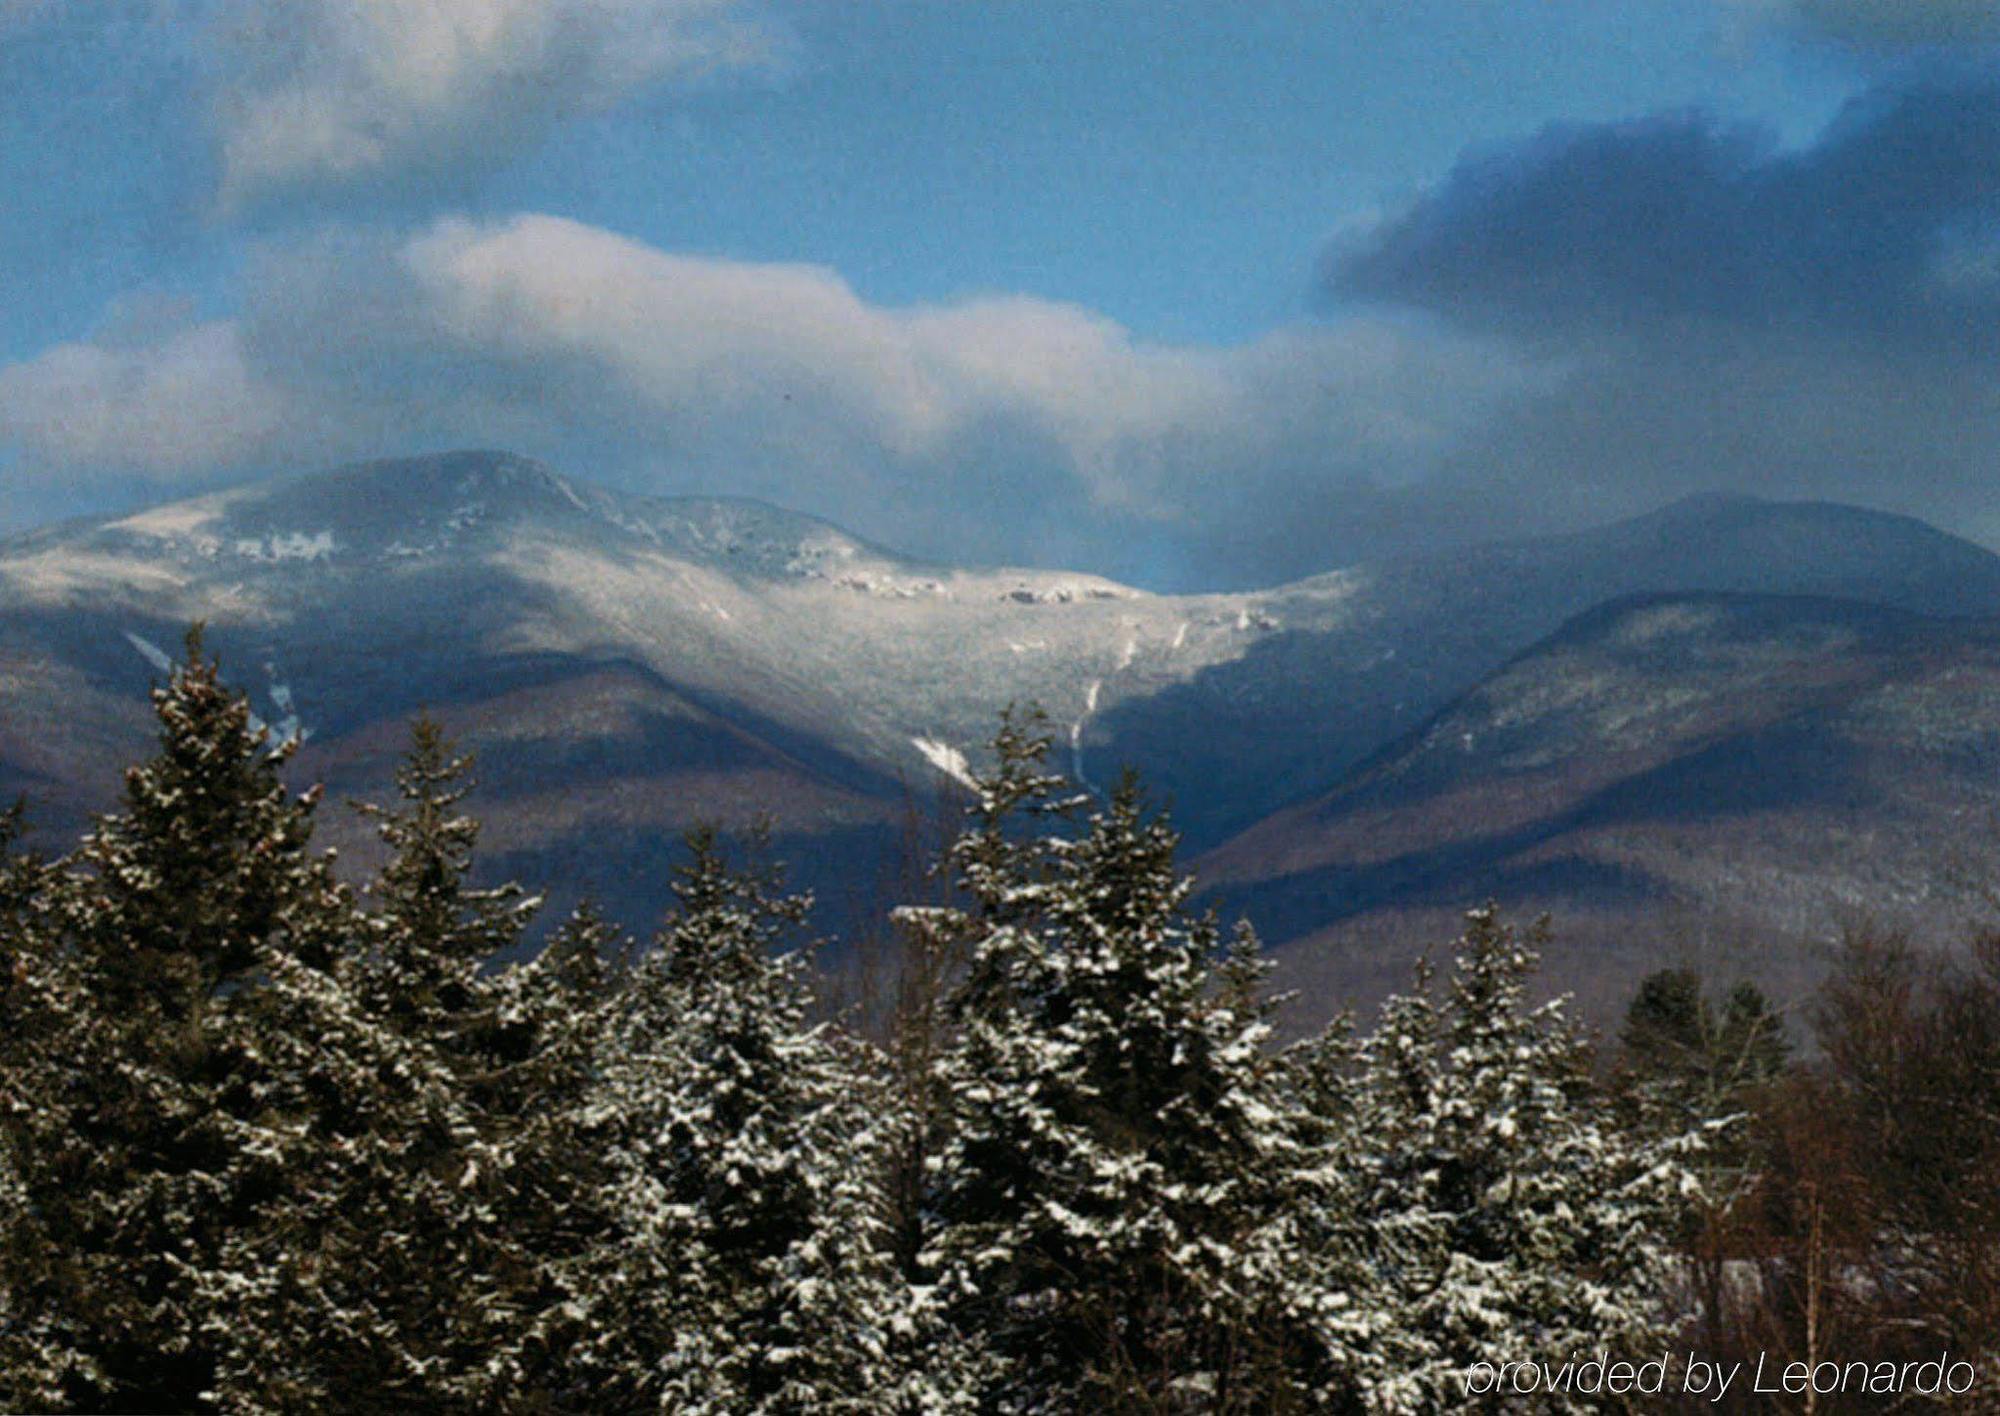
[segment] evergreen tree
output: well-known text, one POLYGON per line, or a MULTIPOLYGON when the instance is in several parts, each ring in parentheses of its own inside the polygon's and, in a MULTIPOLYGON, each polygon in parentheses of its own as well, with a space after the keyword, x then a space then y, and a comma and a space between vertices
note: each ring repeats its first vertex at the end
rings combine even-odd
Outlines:
POLYGON ((498 996, 484 975, 488 965, 516 948, 539 901, 512 884, 481 890, 470 883, 480 824, 459 808, 471 789, 472 758, 456 754, 437 721, 424 714, 412 724, 410 745, 395 775, 401 803, 392 810, 364 803, 357 808, 373 822, 390 856, 367 892, 372 904, 368 946, 354 958, 350 971, 353 985, 369 1008, 409 1036, 427 1039, 458 1057, 474 1081, 490 1060, 498 996))
POLYGON ((70 1407, 196 1410, 227 1403, 228 1337, 246 1277, 229 1262, 234 1236, 266 1215, 302 1169, 293 1095, 252 1021, 264 979, 288 962, 332 956, 348 917, 328 859, 308 853, 315 793, 292 799, 279 776, 292 746, 271 747, 242 698, 224 687, 195 630, 184 662, 152 696, 161 731, 158 755, 128 773, 122 811, 102 819, 60 871, 39 870, 27 905, 16 866, 5 926, 14 936, 9 1008, 21 1031, 5 1049, 6 1153, 12 1163, 9 1300, 36 1314, 70 1407))
POLYGON ((620 1017, 633 954, 630 940, 586 901, 533 960, 507 968, 492 980, 497 994, 492 1050, 499 1063, 489 1080, 483 1120, 496 1151, 488 1222, 506 1237, 514 1255, 508 1269, 510 1291, 499 1308, 509 1319, 494 1335, 495 1350, 485 1369, 496 1378, 486 1393, 491 1404, 544 1409, 602 1409, 589 1361, 578 1356, 594 1337, 581 1320, 593 1290, 590 1282, 606 1252, 621 1241, 611 1167, 594 1116, 600 1097, 599 1051, 620 1017))
MULTIPOLYGON (((1398 1377, 1375 1397, 1385 1409, 1436 1410, 1468 1405, 1465 1375, 1474 1364, 1600 1353, 1657 1356, 1671 1317, 1663 1305, 1668 1246, 1696 1180, 1685 1159, 1700 1143, 1693 1133, 1655 1141, 1620 1128, 1589 1083, 1587 1043, 1563 1020, 1561 1000, 1531 1008, 1524 997, 1541 932, 1523 939, 1490 907, 1470 913, 1449 984, 1440 998, 1425 967, 1414 992, 1391 999, 1361 1051, 1365 1186, 1363 1210, 1379 1243, 1380 1296, 1409 1351, 1398 1377)), ((1574 1410, 1592 1410, 1595 1398, 1577 1398, 1574 1410)), ((1551 1393, 1551 1409, 1570 1409, 1551 1393)))
POLYGON ((514 885, 482 890, 471 885, 479 823, 460 808, 469 788, 470 759, 456 754, 435 721, 426 716, 413 723, 410 746, 395 775, 400 801, 392 808, 363 805, 390 854, 366 891, 370 907, 357 921, 358 942, 334 960, 331 983, 296 977, 299 986, 326 987, 349 1007, 350 1042, 330 1063, 348 1071, 331 1089, 352 1099, 342 1123, 339 1158, 300 1220, 317 1234, 324 1265, 339 1281, 337 1339, 320 1344, 321 1361, 341 1367, 352 1390, 374 1393, 385 1408, 480 1411, 528 1386, 524 1340, 547 1295, 519 1177, 511 1170, 524 1115, 540 1103, 529 1077, 542 1043, 522 1004, 529 991, 488 968, 496 955, 514 949, 536 904, 514 885))
POLYGON ((81 1032, 84 999, 72 960, 52 947, 52 936, 36 916, 53 873, 45 863, 16 852, 26 815, 19 803, 0 815, 0 1409, 54 1409, 66 1404, 70 1390, 103 1385, 103 1377, 76 1330, 75 1311, 60 1302, 65 1278, 62 1257, 37 1213, 32 1186, 41 1178, 19 1153, 20 1143, 38 1127, 37 1113, 51 1097, 87 1084, 67 1050, 67 1040, 81 1032))
MULTIPOLYGON (((809 907, 768 870, 731 868, 711 831, 695 832, 656 951, 635 964, 619 931, 582 908, 531 961, 510 966, 534 901, 472 884, 477 825, 462 809, 466 766, 430 721, 417 724, 393 809, 370 810, 389 852, 363 906, 309 846, 316 792, 292 797, 281 779, 292 745, 271 746, 193 635, 185 663, 155 693, 161 748, 68 859, 20 855, 20 811, 0 813, 0 1408, 102 1410, 662 1410, 701 1412, 1429 1411, 1463 1406, 1472 1363, 1660 1350, 1667 1239, 1717 1165, 1710 1118, 1783 1063, 1782 1032, 1753 989, 1711 1005, 1691 976, 1650 979, 1628 1017, 1624 1055, 1652 1102, 1636 1127, 1606 1103, 1559 1005, 1527 1005, 1535 949, 1486 909, 1470 916, 1452 975, 1389 1001, 1373 1034, 1357 1041, 1346 1022, 1280 1054, 1269 1047, 1274 1003, 1256 936, 1192 911, 1173 832, 1128 779, 1099 806, 1046 770, 1047 724, 1011 714, 950 864, 963 904, 898 912, 952 986, 895 1064, 815 1015, 801 938, 809 907)), ((1890 973, 1883 988, 1830 990, 1828 1054, 1875 1119, 1895 1119, 1894 1098, 1941 1091, 1976 1119, 1997 992, 1985 976, 1955 984, 1920 1034, 1890 973)), ((1908 1243, 1938 1226, 1911 1211, 1908 1243)))
POLYGON ((477 824, 459 812, 465 767, 429 720, 420 720, 398 779, 405 800, 397 811, 370 810, 393 852, 372 889, 378 909, 353 923, 360 942, 323 971, 289 963, 273 969, 259 996, 260 1037, 312 1097, 311 1135, 285 1206, 236 1234, 237 1271, 255 1276, 242 1290, 233 1372, 247 1408, 481 1411, 587 1404, 587 1394, 564 1387, 549 1316, 565 1295, 551 1275, 563 1256, 602 1237, 595 1201, 603 1179, 575 1132, 589 1082, 589 1043, 614 980, 604 958, 614 932, 585 910, 532 962, 494 973, 481 970, 482 951, 512 944, 524 912, 518 890, 475 891, 467 885, 477 824))
POLYGON ((1783 1069, 1788 1051, 1781 1019, 1771 1011, 1760 990, 1748 982, 1737 984, 1718 1011, 1704 992, 1700 976, 1690 969, 1667 969, 1644 977, 1628 1007, 1620 1038, 1623 1068, 1629 1084, 1650 1105, 1665 1106, 1684 1119, 1715 1120, 1742 1109, 1748 1090, 1771 1080, 1783 1069))
POLYGON ((217 1405, 231 1411, 312 1410, 377 1411, 479 1409, 485 1352, 441 1342, 438 1329, 456 1333, 461 1306, 486 1287, 485 1255, 463 1237, 473 1203, 457 1161, 474 1127, 454 1072, 436 1050, 385 1025, 356 999, 339 973, 283 956, 274 958, 258 990, 242 997, 242 1030, 268 1075, 267 1133, 285 1135, 285 1185, 256 1212, 230 1225, 222 1240, 222 1261, 206 1285, 218 1354, 217 1405))
POLYGON ((780 953, 806 920, 807 899, 780 895, 773 873, 731 870, 711 831, 699 829, 688 838, 693 859, 675 878, 678 907, 622 992, 599 1054, 600 1089, 591 1122, 611 1161, 610 1203, 618 1228, 572 1280, 579 1330, 587 1335, 579 1355, 598 1405, 692 1413, 867 1412, 939 1408, 921 1389, 900 1390, 891 1354, 910 1318, 883 1240, 877 1164, 887 1091, 826 1028, 807 1025, 810 1000, 797 952, 780 953))
POLYGON ((969 972, 952 1000, 959 1038, 944 1064, 951 1132, 933 1168, 934 1236, 928 1253, 955 1325, 977 1348, 985 1407, 1003 1411, 1280 1409, 1318 1341, 1316 1296, 1291 1292, 1277 1218, 1296 1174, 1295 1130, 1281 1114, 1253 938, 1245 936, 1227 964, 1218 965, 1216 922, 1186 909, 1190 882, 1174 870, 1175 833, 1147 813, 1129 776, 1106 807, 1068 833, 1083 804, 1041 768, 1050 741, 1039 718, 1010 718, 995 744, 998 766, 981 784, 972 826, 953 851, 971 909, 930 915, 933 929, 958 929, 973 940, 969 972), (1022 817, 1060 827, 1022 838, 1011 833, 1022 817))
POLYGON ((1788 1050, 1782 1023, 1755 986, 1746 982, 1732 989, 1719 1010, 1706 995, 1699 975, 1691 970, 1669 968, 1643 978, 1627 1010, 1622 1032, 1614 1102, 1620 1120, 1662 1139, 1691 1130, 1704 1131, 1706 1142, 1690 1163, 1700 1182, 1700 1198, 1687 1206, 1679 1245, 1687 1290, 1700 1315, 1703 1339, 1717 1350, 1725 1343, 1724 1316, 1731 1299, 1728 1277, 1731 1259, 1757 1247, 1760 1241, 1742 1231, 1757 1220, 1751 1202, 1760 1170, 1749 1119, 1785 1069, 1788 1050))
POLYGON ((1287 1187, 1263 1244, 1297 1326, 1311 1337, 1287 1355, 1296 1409, 1315 1412, 1406 1411, 1423 1409, 1411 1373, 1426 1355, 1424 1345, 1404 1327, 1391 1280, 1407 1260, 1402 1231, 1371 1201, 1369 1158, 1381 1143, 1369 1130, 1377 1111, 1369 1103, 1361 1049, 1348 1016, 1340 1015, 1318 1034, 1290 1047, 1281 1058, 1282 1115, 1293 1136, 1287 1187))

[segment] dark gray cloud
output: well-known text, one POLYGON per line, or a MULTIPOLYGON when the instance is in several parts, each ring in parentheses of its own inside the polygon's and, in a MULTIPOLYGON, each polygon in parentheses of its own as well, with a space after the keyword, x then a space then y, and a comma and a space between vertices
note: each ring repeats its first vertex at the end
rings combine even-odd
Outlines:
POLYGON ((1858 49, 1890 52, 1981 45, 2000 41, 2000 5, 1991 0, 1738 0, 1811 36, 1828 39, 1858 49))
POLYGON ((1433 193, 1336 262, 1330 281, 1339 296, 1413 304, 1527 335, 1611 332, 1690 321, 1837 331, 1908 341, 1970 340, 1990 350, 2000 321, 2000 83, 1874 93, 1854 103, 1818 143, 1802 152, 1778 153, 1753 133, 1717 127, 1695 114, 1610 126, 1553 128, 1521 146, 1467 160, 1433 193))
POLYGON ((1785 152, 1759 135, 1683 114, 1624 124, 1550 129, 1522 144, 1469 157, 1416 205, 1329 259, 1328 291, 1339 301, 1422 311, 1448 325, 1514 341, 1568 370, 1555 390, 1502 408, 1455 455, 1439 480, 1500 500, 1522 526, 1625 513, 1692 491, 1716 488, 1851 500, 1906 511, 2000 544, 2000 83, 1989 80, 1883 87, 1856 101, 1809 147, 1785 152))

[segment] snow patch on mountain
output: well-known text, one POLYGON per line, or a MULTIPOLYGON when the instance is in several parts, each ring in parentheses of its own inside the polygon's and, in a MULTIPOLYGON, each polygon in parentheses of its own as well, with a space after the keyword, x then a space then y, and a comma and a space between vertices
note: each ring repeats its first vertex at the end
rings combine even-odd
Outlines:
POLYGON ((237 556, 253 560, 271 562, 292 561, 317 562, 331 559, 338 548, 333 531, 323 530, 309 535, 302 532, 281 533, 258 538, 241 538, 234 541, 233 550, 237 556))
POLYGON ((925 760, 942 774, 968 787, 976 787, 967 758, 962 751, 936 739, 925 737, 912 738, 912 743, 925 760))
POLYGON ((555 476, 551 478, 552 484, 561 495, 578 510, 589 514, 591 509, 566 478, 555 476))
POLYGON ((232 491, 211 494, 148 509, 109 523, 105 529, 159 541, 189 540, 199 538, 209 545, 216 544, 212 537, 202 538, 201 533, 211 530, 240 493, 232 491))
POLYGON ((1086 691, 1083 713, 1071 723, 1068 735, 1071 761, 1071 775, 1077 783, 1087 788, 1095 789, 1084 769, 1083 744, 1083 734, 1089 720, 1098 710, 1103 680, 1091 680, 1086 691))
POLYGON ((275 740, 281 743, 294 741, 302 743, 312 738, 312 729, 304 724, 297 709, 292 689, 281 677, 275 663, 267 661, 264 666, 268 684, 267 692, 274 706, 282 716, 272 727, 275 740))
POLYGON ((124 636, 134 649, 154 668, 162 674, 171 674, 174 666, 170 657, 158 646, 144 637, 130 631, 125 631, 124 636))
POLYGON ((816 570, 801 572, 813 578, 821 578, 840 589, 856 591, 877 597, 908 600, 926 597, 951 598, 952 592, 943 582, 935 578, 916 578, 871 570, 852 570, 836 575, 824 575, 816 570))
POLYGON ((1001 598, 1023 604, 1066 604, 1094 600, 1122 600, 1139 598, 1141 592, 1109 581, 1090 579, 1068 578, 1035 584, 1017 582, 1001 593, 1001 598))
MULTIPOLYGON (((299 714, 293 690, 280 674, 275 662, 266 661, 263 666, 267 681, 267 695, 279 715, 277 721, 270 723, 253 711, 249 715, 249 725, 253 731, 269 731, 274 744, 308 741, 312 736, 312 729, 304 724, 299 714)), ((170 677, 178 667, 173 658, 153 640, 128 629, 122 635, 136 652, 159 674, 170 677)))
POLYGON ((138 556, 113 554, 71 545, 53 545, 0 560, 0 580, 11 593, 30 603, 56 603, 107 591, 133 596, 178 598, 188 587, 188 579, 168 563, 138 556))

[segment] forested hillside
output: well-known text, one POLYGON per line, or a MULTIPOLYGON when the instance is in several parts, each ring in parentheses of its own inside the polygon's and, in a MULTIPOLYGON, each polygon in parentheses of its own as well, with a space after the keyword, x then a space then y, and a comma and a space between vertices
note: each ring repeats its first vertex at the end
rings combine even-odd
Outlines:
POLYGON ((788 894, 770 861, 729 859, 712 832, 691 833, 647 948, 582 907, 528 960, 507 965, 540 902, 518 888, 474 889, 468 767, 429 720, 416 723, 392 804, 367 808, 385 863, 355 889, 313 843, 322 794, 285 780, 294 744, 271 739, 195 637, 154 698, 158 750, 126 775, 121 803, 59 859, 21 853, 16 812, 0 842, 0 1404, 10 1409, 865 1412, 1604 1410, 1606 1366, 1662 1364, 1644 1410, 1692 1396, 1693 1365, 1771 1354, 1844 1386, 1817 1409, 1857 1409, 1947 1349, 1989 1401, 2000 1347, 1991 1112, 2000 1088, 2000 948, 1936 970, 1883 941, 1858 941, 1811 1019, 1812 1062, 1788 1057, 1785 1026, 1748 987, 1715 1002, 1685 973, 1649 978, 1615 1044, 1596 1041, 1527 993, 1541 935, 1479 908, 1436 958, 1412 940, 1413 985, 1375 1013, 1279 1049, 1257 939, 1191 910, 1172 831, 1129 780, 1098 801, 1050 770, 1051 731, 1031 712, 1004 722, 964 824, 921 900, 882 903, 898 946, 865 991, 815 969, 809 900, 788 894))

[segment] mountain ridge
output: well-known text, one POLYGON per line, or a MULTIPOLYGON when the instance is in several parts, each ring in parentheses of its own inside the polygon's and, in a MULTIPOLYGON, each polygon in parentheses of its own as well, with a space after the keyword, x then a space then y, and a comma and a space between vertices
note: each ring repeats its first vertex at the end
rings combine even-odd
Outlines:
POLYGON ((1916 522, 1836 505, 1705 499, 1593 531, 1348 567, 1263 591, 1163 596, 1079 572, 942 565, 906 559, 817 519, 744 499, 650 499, 606 490, 509 454, 470 452, 371 463, 243 487, 0 542, 0 792, 31 786, 71 821, 104 802, 121 763, 144 749, 144 687, 189 620, 200 619, 263 718, 308 734, 299 770, 326 772, 340 796, 381 796, 403 721, 421 708, 438 713, 487 763, 488 802, 527 813, 506 832, 508 862, 533 879, 552 861, 580 889, 589 886, 593 840, 606 842, 605 875, 638 885, 662 872, 676 831, 733 800, 770 812, 787 851, 830 872, 884 859, 909 799, 964 779, 1008 702, 1038 702, 1048 711, 1062 768, 1099 784, 1128 761, 1173 805, 1193 852, 1222 846, 1280 810, 1333 789, 1362 763, 1594 604, 1636 592, 1814 593, 1848 588, 1921 614, 1944 606, 2000 615, 2000 557, 1916 522), (567 799, 558 787, 566 771, 590 784, 567 799))
POLYGON ((1453 909, 1490 896, 1521 912, 1552 911, 1572 928, 1562 971, 1570 982, 1595 975, 1610 998, 1646 968, 1672 960, 1676 931, 1707 936, 1720 964, 1751 974, 1777 968, 1803 980, 1827 944, 1848 924, 1910 930, 1926 942, 1944 942, 1985 920, 1991 895, 1976 882, 2000 879, 2000 833, 1978 828, 2000 801, 2000 618, 1939 617, 1821 596, 1647 594, 1591 608, 1358 765, 1333 791, 1291 804, 1196 861, 1205 891, 1251 913, 1308 970, 1354 983, 1370 938, 1428 930, 1453 909))

